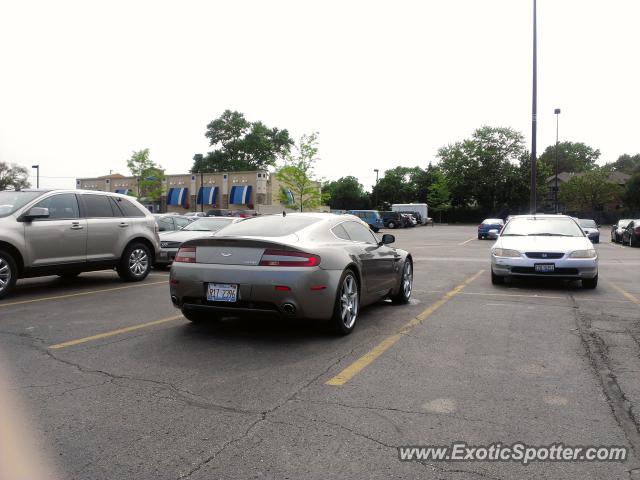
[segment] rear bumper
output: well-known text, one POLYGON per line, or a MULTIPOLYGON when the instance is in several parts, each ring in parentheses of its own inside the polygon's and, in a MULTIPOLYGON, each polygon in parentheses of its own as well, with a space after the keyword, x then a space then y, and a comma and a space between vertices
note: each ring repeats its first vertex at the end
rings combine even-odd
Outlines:
POLYGON ((170 293, 173 304, 178 308, 215 311, 226 315, 269 314, 292 318, 328 319, 332 317, 337 288, 342 272, 338 270, 324 270, 317 267, 295 267, 289 268, 256 266, 173 263, 170 275, 170 293), (238 296, 236 303, 218 302, 211 302, 206 299, 206 288, 208 283, 227 283, 239 285, 238 296), (275 290, 276 286, 290 287, 287 291, 275 290), (312 289, 323 285, 324 289, 312 289))
POLYGON ((156 265, 167 265, 172 263, 179 249, 169 249, 161 248, 156 257, 156 265))

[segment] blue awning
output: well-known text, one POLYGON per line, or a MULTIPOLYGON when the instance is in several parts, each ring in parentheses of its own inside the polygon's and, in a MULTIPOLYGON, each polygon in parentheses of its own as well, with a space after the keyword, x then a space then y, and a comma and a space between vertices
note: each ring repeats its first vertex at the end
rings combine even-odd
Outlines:
POLYGON ((289 204, 290 205, 295 203, 295 201, 293 193, 291 190, 283 187, 282 190, 283 192, 286 196, 287 200, 287 204, 289 204))
POLYGON ((214 187, 200 187, 197 195, 196 204, 201 205, 201 204, 208 205, 216 205, 217 201, 218 187, 212 186, 214 187))
POLYGON ((232 186, 231 191, 229 197, 229 204, 244 205, 251 203, 250 200, 251 196, 252 186, 248 185, 243 186, 232 186))
POLYGON ((170 188, 167 194, 167 205, 178 205, 183 206, 187 203, 188 197, 188 188, 170 188))
POLYGON ((115 193, 126 195, 130 194, 129 193, 129 189, 120 188, 116 188, 115 191, 115 193))

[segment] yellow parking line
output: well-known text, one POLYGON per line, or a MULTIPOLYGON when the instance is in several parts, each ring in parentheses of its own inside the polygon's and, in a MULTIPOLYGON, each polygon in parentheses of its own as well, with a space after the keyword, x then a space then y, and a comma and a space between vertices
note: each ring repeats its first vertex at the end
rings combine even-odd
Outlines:
POLYGON ((421 323, 432 314, 452 298, 457 295, 469 284, 485 271, 481 270, 465 280, 460 284, 448 292, 438 300, 403 326, 398 333, 389 336, 361 357, 325 383, 326 385, 337 386, 342 386, 366 367, 374 361, 383 353, 397 342, 402 336, 421 323))
POLYGON ((638 305, 640 305, 640 301, 637 297, 618 286, 609 280, 607 280, 607 284, 608 283, 615 289, 629 300, 634 303, 638 305))
POLYGON ((171 317, 144 323, 107 332, 86 337, 49 346, 50 349, 60 349, 96 340, 134 331, 177 320, 184 317, 181 315, 176 315, 171 317))
POLYGON ((457 244, 460 246, 466 245, 468 243, 475 239, 477 237, 473 237, 463 242, 457 244))
POLYGON ((0 308, 5 307, 40 302, 52 300, 56 300, 80 296, 83 296, 100 293, 120 290, 132 288, 136 288, 161 284, 166 284, 167 280, 164 281, 152 282, 140 284, 130 285, 105 289, 74 293, 55 296, 45 297, 35 299, 4 303, 0 303, 0 308))

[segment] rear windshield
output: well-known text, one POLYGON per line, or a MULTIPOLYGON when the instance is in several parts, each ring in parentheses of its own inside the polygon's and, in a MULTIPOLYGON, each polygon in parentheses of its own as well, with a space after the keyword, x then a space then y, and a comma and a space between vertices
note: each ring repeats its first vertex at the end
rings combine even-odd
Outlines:
POLYGON ((194 231, 216 231, 221 229, 225 227, 233 222, 233 218, 203 218, 194 221, 188 225, 183 228, 183 230, 194 231))
POLYGON ((268 237, 279 237, 293 234, 311 225, 320 221, 320 219, 311 217, 290 215, 286 216, 276 215, 252 218, 229 226, 219 233, 220 236, 245 236, 268 237))
POLYGON ((43 194, 45 192, 6 191, 0 191, 0 217, 5 217, 12 214, 32 200, 43 194))
POLYGON ((554 218, 532 217, 522 218, 515 218, 509 221, 500 236, 555 236, 584 237, 584 234, 579 226, 573 219, 565 217, 554 218))
POLYGON ((597 228, 597 226, 594 220, 584 219, 580 219, 579 222, 580 226, 584 228, 597 228))

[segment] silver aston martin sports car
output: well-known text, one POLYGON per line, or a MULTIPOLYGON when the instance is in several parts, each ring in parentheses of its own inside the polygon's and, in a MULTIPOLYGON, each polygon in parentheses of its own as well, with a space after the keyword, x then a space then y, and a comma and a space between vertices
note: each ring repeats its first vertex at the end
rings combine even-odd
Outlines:
POLYGON ((284 317, 328 320, 339 334, 348 334, 353 330, 359 314, 360 308, 387 297, 398 303, 407 303, 411 295, 413 279, 413 263, 409 252, 387 246, 396 240, 392 235, 384 235, 380 241, 363 221, 354 216, 312 213, 256 217, 229 226, 212 236, 188 241, 182 244, 173 262, 170 274, 170 292, 172 301, 190 321, 198 322, 245 314, 274 314, 284 317))

